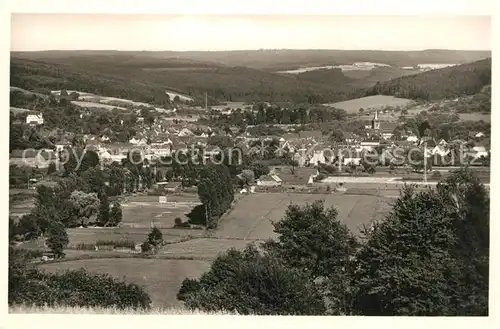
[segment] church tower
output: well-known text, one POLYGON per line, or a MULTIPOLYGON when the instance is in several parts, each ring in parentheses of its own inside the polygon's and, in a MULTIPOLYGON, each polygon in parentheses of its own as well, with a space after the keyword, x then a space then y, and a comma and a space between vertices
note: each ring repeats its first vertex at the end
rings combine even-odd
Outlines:
POLYGON ((376 110, 372 121, 372 129, 377 130, 381 129, 380 128, 380 123, 378 117, 378 110, 376 110))

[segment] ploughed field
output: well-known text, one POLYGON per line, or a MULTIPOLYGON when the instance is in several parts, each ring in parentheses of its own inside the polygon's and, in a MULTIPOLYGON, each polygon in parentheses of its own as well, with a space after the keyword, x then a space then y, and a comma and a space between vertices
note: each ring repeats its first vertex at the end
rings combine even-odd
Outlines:
POLYGON ((187 202, 192 201, 195 205, 195 195, 170 196, 168 202, 178 200, 180 204, 169 203, 159 206, 158 197, 146 196, 130 198, 123 206, 123 225, 119 228, 107 228, 71 229, 67 231, 70 237, 70 248, 67 252, 67 261, 41 265, 45 270, 52 271, 84 268, 92 272, 104 272, 121 279, 141 285, 150 293, 155 307, 174 307, 179 305, 176 295, 184 278, 196 278, 209 269, 210 263, 218 254, 231 248, 242 249, 249 243, 256 243, 277 236, 273 231, 272 222, 282 220, 286 209, 290 203, 305 205, 319 199, 324 200, 327 207, 334 206, 338 211, 338 218, 357 234, 362 224, 369 225, 372 220, 381 216, 388 210, 391 199, 373 195, 317 194, 256 193, 239 197, 232 210, 221 219, 218 230, 212 231, 181 229, 172 229, 174 218, 189 212, 187 202), (78 244, 95 244, 98 240, 143 242, 149 232, 151 221, 160 227, 167 242, 152 259, 138 258, 140 252, 123 249, 107 250, 103 249, 98 251, 77 249, 78 244))

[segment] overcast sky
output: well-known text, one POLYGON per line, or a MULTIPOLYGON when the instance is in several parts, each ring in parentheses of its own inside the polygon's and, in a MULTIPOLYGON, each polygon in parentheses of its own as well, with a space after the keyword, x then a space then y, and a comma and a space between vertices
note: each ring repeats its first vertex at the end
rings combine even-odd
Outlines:
POLYGON ((487 16, 300 16, 255 15, 236 16, 157 15, 61 14, 11 14, 11 51, 59 50, 197 50, 280 49, 336 49, 409 50, 434 49, 491 50, 491 17, 487 16))

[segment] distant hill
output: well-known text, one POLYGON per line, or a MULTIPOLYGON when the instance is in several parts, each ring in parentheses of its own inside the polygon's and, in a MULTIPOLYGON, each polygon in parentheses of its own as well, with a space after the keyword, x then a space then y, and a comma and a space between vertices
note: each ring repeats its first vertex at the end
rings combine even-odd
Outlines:
POLYGON ((125 98, 143 102, 155 101, 156 105, 162 105, 164 90, 175 91, 195 98, 203 104, 206 92, 210 101, 284 101, 321 103, 347 99, 353 88, 341 83, 330 85, 300 80, 293 76, 285 76, 246 67, 230 67, 214 64, 200 63, 176 59, 134 58, 126 54, 116 55, 50 57, 42 53, 41 59, 35 60, 15 57, 11 57, 11 85, 30 90, 50 90, 73 89, 106 96, 125 98))
POLYGON ((386 82, 378 83, 366 91, 366 96, 381 94, 384 95, 392 95, 396 97, 415 99, 434 100, 456 97, 475 94, 481 91, 483 87, 491 84, 491 58, 486 59, 467 64, 430 71, 424 73, 397 78, 386 82))
POLYGON ((199 62, 208 62, 212 65, 241 66, 269 71, 275 71, 293 69, 301 67, 346 64, 357 62, 375 62, 388 64, 392 66, 411 66, 424 63, 445 64, 449 63, 460 64, 476 61, 491 57, 491 51, 470 51, 433 49, 420 51, 389 51, 367 50, 301 50, 279 49, 277 50, 250 50, 228 51, 186 51, 182 52, 170 51, 128 51, 124 52, 116 51, 54 51, 32 52, 15 52, 11 55, 19 58, 32 59, 59 60, 70 57, 89 56, 107 57, 111 58, 118 55, 126 55, 134 58, 153 59, 170 59, 174 58, 199 62))
MULTIPOLYGON (((162 107, 169 103, 164 90, 178 93, 193 98, 196 105, 204 105, 206 92, 209 105, 230 101, 251 102, 260 101, 306 103, 330 103, 365 96, 367 91, 360 89, 372 87, 376 82, 383 82, 406 75, 419 73, 415 70, 405 70, 400 67, 426 63, 435 64, 441 63, 448 64, 464 63, 483 58, 492 52, 435 50, 408 52, 329 50, 266 50, 262 51, 192 52, 73 51, 11 52, 11 85, 29 90, 45 93, 49 90, 74 89, 105 96, 124 98, 156 105, 162 107), (291 75, 284 75, 276 73, 280 69, 352 63, 362 61, 385 63, 393 66, 376 68, 370 71, 357 70, 353 71, 325 70, 312 71, 291 75)), ((369 91, 370 95, 379 93, 380 85, 369 91)), ((408 97, 409 92, 396 96, 406 98, 414 98, 418 96, 408 97)))

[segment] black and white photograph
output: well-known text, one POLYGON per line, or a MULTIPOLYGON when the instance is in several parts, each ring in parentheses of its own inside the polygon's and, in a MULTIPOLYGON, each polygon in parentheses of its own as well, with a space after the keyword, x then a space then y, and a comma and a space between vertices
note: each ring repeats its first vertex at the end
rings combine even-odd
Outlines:
POLYGON ((9 88, 9 190, 8 313, 13 314, 228 315, 489 317, 492 313, 490 306, 490 192, 492 136, 492 16, 468 15, 237 14, 92 13, 10 13, 9 88))

